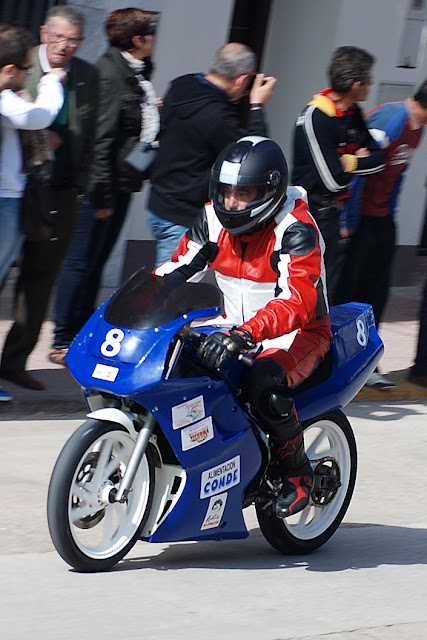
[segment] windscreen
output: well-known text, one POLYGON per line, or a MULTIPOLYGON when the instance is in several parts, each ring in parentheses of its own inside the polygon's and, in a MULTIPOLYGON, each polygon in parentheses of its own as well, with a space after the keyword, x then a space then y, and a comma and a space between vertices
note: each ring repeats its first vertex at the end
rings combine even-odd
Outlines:
POLYGON ((107 322, 120 327, 132 329, 149 329, 172 321, 188 312, 199 309, 221 306, 221 300, 220 293, 216 286, 208 283, 183 283, 179 284, 171 278, 156 276, 142 268, 131 277, 113 297, 106 307, 104 317, 107 322))

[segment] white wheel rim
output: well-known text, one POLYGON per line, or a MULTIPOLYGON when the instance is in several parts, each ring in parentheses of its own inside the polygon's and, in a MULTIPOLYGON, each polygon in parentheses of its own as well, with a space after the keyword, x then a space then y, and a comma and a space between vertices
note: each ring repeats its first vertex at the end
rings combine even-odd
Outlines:
POLYGON ((294 537, 303 540, 312 540, 324 533, 336 518, 344 502, 347 493, 351 471, 351 455, 349 445, 343 430, 333 421, 328 419, 320 419, 305 429, 304 433, 305 449, 314 469, 322 458, 332 459, 339 469, 341 486, 337 490, 335 495, 329 504, 323 506, 315 505, 311 500, 307 507, 301 512, 283 520, 284 525, 294 537))
POLYGON ((148 503, 150 483, 148 462, 145 455, 140 465, 126 503, 108 503, 106 497, 113 486, 118 487, 118 481, 115 485, 110 479, 116 470, 122 478, 135 443, 128 433, 120 430, 109 432, 97 439, 85 453, 80 460, 71 485, 68 508, 69 525, 74 542, 82 553, 88 557, 99 560, 110 558, 121 551, 135 534, 141 522, 148 503), (86 474, 91 477, 85 480, 78 477, 83 464, 90 453, 98 457, 93 474, 86 474), (83 529, 76 524, 104 510, 104 515, 100 521, 90 528, 83 529))

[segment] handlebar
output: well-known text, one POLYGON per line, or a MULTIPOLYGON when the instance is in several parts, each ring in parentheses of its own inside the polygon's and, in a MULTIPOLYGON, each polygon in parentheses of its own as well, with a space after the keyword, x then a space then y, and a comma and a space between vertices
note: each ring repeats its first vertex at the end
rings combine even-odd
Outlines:
MULTIPOLYGON (((204 334, 189 326, 190 325, 186 325, 181 328, 180 332, 180 336, 187 341, 192 340, 200 342, 201 339, 204 334)), ((230 357, 234 357, 240 361, 246 366, 252 367, 254 363, 254 359, 243 355, 244 354, 238 354, 237 356, 230 352, 230 357)))

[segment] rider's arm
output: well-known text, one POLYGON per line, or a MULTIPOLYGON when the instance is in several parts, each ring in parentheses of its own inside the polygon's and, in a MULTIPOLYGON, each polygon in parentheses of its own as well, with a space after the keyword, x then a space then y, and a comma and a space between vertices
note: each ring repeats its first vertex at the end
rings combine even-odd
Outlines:
POLYGON ((217 251, 217 245, 209 240, 209 232, 205 209, 202 209, 193 226, 181 239, 180 243, 176 252, 172 255, 171 260, 159 266, 154 270, 154 274, 160 276, 166 276, 179 282, 189 281, 196 282, 202 278, 214 256, 217 251))

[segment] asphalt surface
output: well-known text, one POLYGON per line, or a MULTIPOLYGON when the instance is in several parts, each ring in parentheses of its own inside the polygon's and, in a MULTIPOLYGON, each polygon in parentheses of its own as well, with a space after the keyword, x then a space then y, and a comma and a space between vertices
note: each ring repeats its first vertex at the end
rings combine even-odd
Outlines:
MULTIPOLYGON (((380 327, 380 334, 385 345, 385 352, 379 366, 380 372, 395 383, 395 387, 383 390, 365 385, 353 402, 412 401, 421 401, 427 399, 427 389, 414 384, 408 381, 407 375, 415 356, 418 331, 418 314, 424 278, 427 274, 427 256, 419 259, 413 285, 406 287, 392 288, 383 323, 380 327)), ((32 391, 15 385, 7 381, 0 381, 3 388, 13 394, 13 402, 0 402, 0 420, 25 418, 62 417, 77 417, 85 415, 85 405, 80 388, 66 368, 51 363, 47 356, 52 343, 53 331, 52 313, 50 311, 42 329, 39 341, 29 359, 28 368, 34 376, 43 382, 46 388, 42 391, 32 391)), ((13 269, 0 296, 0 345, 2 345, 12 323, 13 313, 13 291, 16 274, 13 269)), ((106 299, 113 290, 104 287, 100 292, 99 303, 106 299)))
POLYGON ((253 506, 243 511, 250 537, 237 540, 163 543, 151 544, 138 541, 127 557, 110 571, 96 574, 78 573, 65 564, 53 548, 47 526, 46 503, 49 478, 60 449, 82 420, 41 419, 3 421, 0 436, 2 456, 2 516, 0 528, 0 573, 2 581, 0 636, 4 640, 74 640, 87 637, 96 640, 305 640, 425 640, 427 636, 427 520, 425 512, 423 473, 427 443, 427 402, 384 402, 351 405, 345 410, 356 437, 359 461, 355 491, 344 521, 330 540, 313 555, 282 556, 269 545, 260 531, 253 506))

